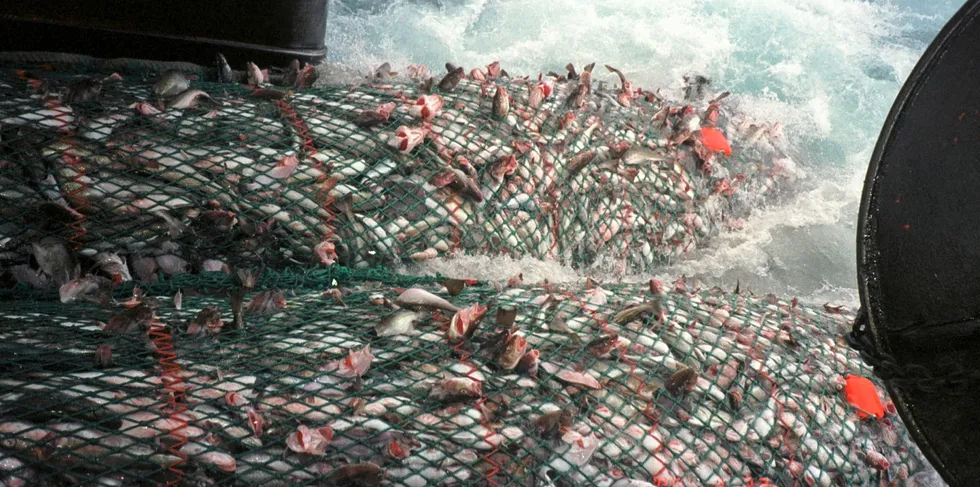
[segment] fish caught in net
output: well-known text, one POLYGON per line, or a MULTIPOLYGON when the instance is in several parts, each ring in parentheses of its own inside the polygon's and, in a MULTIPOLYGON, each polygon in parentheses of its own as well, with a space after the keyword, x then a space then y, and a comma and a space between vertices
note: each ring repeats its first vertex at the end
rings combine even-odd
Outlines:
POLYGON ((52 275, 38 261, 37 247, 70 243, 80 251, 82 268, 125 268, 127 272, 103 271, 105 278, 149 280, 243 264, 368 267, 420 261, 462 252, 548 259, 584 268, 603 262, 613 262, 618 272, 652 269, 692 251, 719 232, 737 228, 755 205, 774 197, 803 174, 779 149, 780 126, 751 122, 727 104, 726 94, 708 94, 704 78, 692 77, 683 99, 673 100, 658 92, 638 88, 611 66, 531 78, 510 77, 497 63, 465 73, 460 66, 434 78, 417 65, 396 79, 383 69, 359 85, 310 88, 297 79, 292 90, 271 85, 257 68, 238 84, 207 81, 206 73, 153 72, 139 66, 104 73, 83 64, 49 65, 6 63, 0 70, 0 258, 8 281, 43 287, 63 284, 77 273, 52 275))
POLYGON ((841 394, 845 374, 872 375, 841 337, 852 317, 838 308, 817 309, 775 297, 728 293, 681 279, 672 285, 615 285, 590 281, 584 286, 522 285, 513 287, 468 281, 423 279, 397 287, 382 282, 361 280, 288 290, 268 286, 289 278, 247 275, 222 287, 184 287, 175 295, 160 295, 148 287, 105 309, 94 303, 16 302, 4 307, 0 345, 0 482, 12 485, 143 485, 177 481, 199 485, 595 485, 620 487, 654 485, 879 485, 880 479, 908 479, 926 466, 892 407, 882 419, 862 419, 841 394))

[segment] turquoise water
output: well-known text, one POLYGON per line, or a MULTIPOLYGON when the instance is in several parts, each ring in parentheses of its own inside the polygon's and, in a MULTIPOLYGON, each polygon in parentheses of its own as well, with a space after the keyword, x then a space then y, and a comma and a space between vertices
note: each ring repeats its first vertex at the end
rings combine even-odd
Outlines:
POLYGON ((512 0, 332 0, 327 39, 330 60, 366 71, 388 60, 397 70, 412 62, 426 64, 438 71, 447 59, 471 68, 499 60, 510 73, 531 74, 596 61, 618 67, 643 87, 677 88, 683 74, 697 70, 713 79, 713 87, 735 91, 732 102, 757 119, 783 122, 793 150, 790 156, 808 170, 810 177, 793 202, 757 211, 743 231, 724 236, 664 273, 696 275, 731 286, 738 280, 753 291, 797 295, 813 301, 856 302, 855 249, 855 220, 866 166, 884 120, 900 87, 927 46, 962 1, 754 0, 652 1, 512 0))

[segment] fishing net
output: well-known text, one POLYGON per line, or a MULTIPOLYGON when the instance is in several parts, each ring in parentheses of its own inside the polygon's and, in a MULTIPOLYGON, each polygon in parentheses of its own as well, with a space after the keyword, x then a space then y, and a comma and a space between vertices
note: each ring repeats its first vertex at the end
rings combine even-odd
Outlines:
POLYGON ((346 86, 274 91, 208 81, 202 68, 189 86, 204 92, 160 106, 152 88, 161 75, 144 64, 80 62, 45 64, 8 61, 0 66, 0 239, 5 265, 17 280, 43 286, 29 261, 32 245, 48 234, 71 240, 94 267, 113 255, 125 260, 136 279, 145 280, 257 261, 272 267, 331 265, 366 267, 414 262, 457 253, 523 256, 554 260, 582 268, 598 265, 617 272, 652 269, 691 251, 717 233, 738 227, 753 206, 777 195, 802 174, 779 150, 779 127, 751 121, 694 84, 689 99, 670 100, 663 94, 623 86, 604 68, 596 69, 589 92, 576 99, 580 82, 493 77, 494 70, 461 79, 451 91, 421 82, 429 76, 416 66, 405 76, 346 86))
MULTIPOLYGON (((6 303, 0 327, 0 482, 10 485, 150 485, 165 482, 200 485, 523 485, 871 485, 911 478, 926 465, 893 410, 883 420, 861 419, 840 392, 845 374, 872 375, 841 339, 851 317, 782 300, 701 289, 681 281, 666 289, 661 285, 524 286, 509 288, 483 283, 394 277, 395 281, 336 280, 335 276, 265 273, 254 288, 244 289, 229 281, 212 286, 184 287, 177 297, 162 283, 142 288, 126 309, 30 300, 6 303), (277 288, 298 281, 308 290, 277 288), (243 318, 232 301, 243 296, 243 318)), ((124 300, 132 286, 118 288, 117 299, 124 300)))
POLYGON ((842 392, 850 376, 873 376, 841 339, 852 318, 843 311, 677 283, 556 285, 467 281, 395 274, 392 265, 463 253, 524 256, 622 272, 652 269, 694 249, 719 232, 737 228, 753 206, 777 197, 802 174, 779 152, 779 127, 750 122, 694 77, 682 101, 615 83, 509 78, 492 65, 446 86, 417 66, 399 78, 380 73, 369 83, 286 91, 211 81, 203 68, 179 66, 196 77, 182 94, 159 106, 153 91, 161 70, 144 62, 57 56, 57 63, 8 55, 0 68, 0 392, 0 485, 600 485, 868 485, 912 479, 927 466, 876 382, 885 415, 856 409, 842 392))

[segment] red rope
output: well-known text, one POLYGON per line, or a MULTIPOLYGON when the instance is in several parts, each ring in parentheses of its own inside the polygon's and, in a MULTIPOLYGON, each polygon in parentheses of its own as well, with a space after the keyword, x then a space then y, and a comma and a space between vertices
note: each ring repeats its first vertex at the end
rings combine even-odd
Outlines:
MULTIPOLYGON (((285 100, 276 100, 276 103, 282 114, 294 127, 301 140, 308 157, 311 158, 318 153, 314 143, 314 139, 310 136, 308 127, 296 111, 285 100)), ((316 160, 314 167, 320 171, 321 176, 318 182, 323 192, 323 208, 327 215, 326 220, 326 232, 324 236, 325 241, 333 240, 334 232, 333 223, 335 216, 331 208, 335 199, 331 193, 332 188, 325 187, 329 178, 327 173, 330 168, 324 167, 323 161, 316 160)))
POLYGON ((180 483, 183 473, 179 466, 187 461, 187 455, 180 449, 189 442, 184 431, 188 426, 188 422, 184 414, 187 410, 186 399, 181 372, 171 334, 154 318, 148 333, 156 348, 161 370, 161 381, 168 398, 168 424, 170 428, 169 435, 178 440, 169 446, 168 451, 178 458, 168 466, 168 470, 177 476, 167 483, 168 487, 180 483))

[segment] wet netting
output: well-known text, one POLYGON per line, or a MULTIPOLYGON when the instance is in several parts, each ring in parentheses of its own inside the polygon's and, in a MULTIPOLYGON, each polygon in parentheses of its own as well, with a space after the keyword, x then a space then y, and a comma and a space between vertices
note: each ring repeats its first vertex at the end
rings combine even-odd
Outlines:
POLYGON ((279 290, 269 283, 295 282, 278 274, 249 289, 226 281, 224 289, 184 287, 179 296, 155 295, 152 286, 128 298, 127 309, 104 309, 92 303, 65 305, 39 301, 8 303, 3 313, 0 347, 0 474, 5 485, 150 485, 166 482, 194 485, 613 485, 877 485, 909 478, 926 465, 892 409, 881 419, 862 419, 841 393, 846 374, 872 375, 841 338, 852 317, 783 300, 696 289, 694 284, 627 286, 590 282, 584 287, 522 286, 513 288, 465 281, 417 282, 411 288, 364 280, 307 291, 279 290))
MULTIPOLYGON (((689 252, 718 232, 740 227, 749 210, 802 175, 793 162, 778 150, 782 126, 751 121, 726 105, 728 93, 712 94, 708 79, 689 76, 685 100, 670 100, 658 92, 641 90, 604 67, 535 79, 507 77, 496 62, 486 68, 431 77, 423 67, 409 67, 410 76, 389 77, 387 69, 356 85, 304 89, 302 76, 290 88, 260 83, 251 75, 239 82, 217 83, 204 70, 164 76, 139 63, 105 65, 93 61, 55 64, 10 63, 0 65, 0 241, 8 261, 23 264, 33 244, 45 236, 72 238, 96 264, 116 255, 130 260, 139 279, 221 268, 222 264, 261 262, 271 266, 341 264, 352 268, 407 263, 458 253, 543 257, 583 268, 602 262, 615 271, 649 270, 689 252)), ((28 268, 17 268, 17 280, 32 282, 28 268)))
POLYGON ((466 253, 549 259, 610 275, 648 270, 678 258, 719 232, 737 228, 754 205, 777 198, 802 174, 780 151, 780 126, 749 121, 702 77, 689 76, 681 101, 638 88, 609 68, 573 68, 536 79, 512 78, 496 63, 469 71, 453 66, 433 77, 417 65, 398 75, 387 66, 346 86, 314 87, 314 67, 234 72, 219 62, 216 71, 187 65, 165 72, 159 63, 8 53, 0 61, 0 485, 435 485, 640 487, 650 485, 910 485, 927 467, 876 379, 842 338, 853 318, 844 310, 704 287, 683 278, 672 284, 524 284, 520 275, 505 283, 399 275, 398 265, 466 253))

